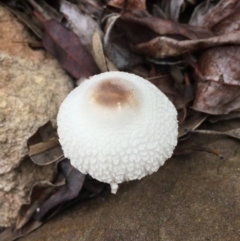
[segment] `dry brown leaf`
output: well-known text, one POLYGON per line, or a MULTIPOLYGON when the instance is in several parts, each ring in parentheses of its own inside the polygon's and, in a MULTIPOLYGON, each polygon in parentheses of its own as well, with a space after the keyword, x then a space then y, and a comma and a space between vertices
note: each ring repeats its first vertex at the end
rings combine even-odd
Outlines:
POLYGON ((185 107, 184 98, 183 99, 183 94, 180 90, 176 88, 174 81, 174 79, 170 76, 172 75, 162 75, 164 76, 158 75, 160 76, 152 77, 148 78, 148 80, 161 90, 171 101, 177 109, 181 109, 185 107))
POLYGON ((89 51, 92 52, 92 40, 94 33, 98 33, 98 35, 102 38, 103 34, 99 26, 95 20, 89 15, 85 13, 75 5, 67 1, 61 1, 60 10, 64 15, 68 21, 68 24, 71 30, 78 36, 81 43, 85 46, 86 46, 89 51))
POLYGON ((97 19, 101 18, 103 14, 103 12, 106 7, 105 1, 99 0, 78 0, 74 1, 74 4, 76 2, 79 9, 84 12, 88 14, 87 15, 91 16, 97 19))
MULTIPOLYGON (((239 56, 240 52, 240 46, 223 46, 208 50, 199 58, 198 65, 205 81, 200 81, 198 85, 197 94, 193 107, 194 109, 216 115, 224 115, 240 111, 239 97, 240 85, 240 73, 239 68, 240 60, 239 56)), ((220 23, 214 25, 213 30, 217 35, 221 34, 230 35, 239 32, 240 26, 240 22, 239 11, 238 11, 224 18, 220 23)), ((225 8, 229 10, 229 5, 233 11, 232 1, 227 1, 225 7, 225 8)))
MULTIPOLYGON (((155 32, 156 34, 161 35, 178 35, 185 38, 190 39, 200 39, 212 37, 215 35, 212 32, 205 28, 200 27, 192 26, 171 21, 158 18, 150 17, 137 17, 132 14, 128 13, 121 15, 121 19, 126 23, 128 27, 129 24, 135 24, 134 28, 135 30, 138 28, 142 30, 143 26, 155 32)), ((138 40, 138 42, 140 41, 142 40, 138 40)))
POLYGON ((161 0, 163 1, 158 1, 160 2, 159 4, 161 8, 165 14, 168 20, 178 21, 178 19, 180 15, 181 10, 185 3, 185 0, 161 0))
POLYGON ((65 180, 62 181, 57 184, 53 184, 49 182, 45 181, 40 182, 34 185, 31 190, 29 196, 29 202, 22 205, 21 209, 20 209, 18 218, 16 224, 15 229, 19 229, 21 228, 29 221, 36 210, 41 207, 41 206, 46 199, 61 186, 65 184, 65 180))
POLYGON ((102 72, 107 72, 108 70, 108 69, 104 53, 102 43, 101 38, 97 32, 95 32, 92 37, 92 45, 93 57, 97 65, 101 71, 102 72))
POLYGON ((39 14, 35 13, 35 14, 43 23, 45 31, 43 37, 42 42, 45 49, 55 57, 56 57, 63 68, 73 77, 78 79, 83 78, 87 78, 95 74, 99 74, 99 70, 91 55, 79 40, 79 39, 75 33, 71 31, 61 24, 54 20, 45 21, 39 14))
POLYGON ((27 234, 33 231, 38 228, 42 225, 42 222, 34 221, 25 226, 21 229, 17 230, 17 231, 12 228, 5 229, 1 234, 1 241, 13 241, 25 236, 27 234))
POLYGON ((35 11, 39 12, 46 20, 54 19, 59 22, 61 22, 63 17, 59 12, 45 1, 43 0, 27 0, 32 6, 33 7, 35 11))
POLYGON ((225 34, 226 33, 230 33, 234 31, 240 31, 240 15, 238 10, 237 12, 236 12, 232 14, 228 17, 223 20, 219 23, 215 25, 212 29, 213 32, 217 35, 225 34))
POLYGON ((195 7, 190 19, 188 23, 189 25, 196 26, 203 26, 203 25, 206 15, 210 13, 213 8, 214 8, 215 4, 211 2, 208 0, 202 2, 195 7))
POLYGON ((209 116, 208 121, 212 123, 216 123, 220 121, 229 120, 233 119, 240 118, 240 112, 233 112, 231 113, 227 114, 229 115, 221 115, 213 116, 209 116))
POLYGON ((146 0, 127 0, 129 1, 123 0, 111 0, 106 4, 109 6, 121 9, 134 10, 142 11, 146 10, 146 0))
POLYGON ((142 61, 142 58, 136 54, 131 51, 128 46, 128 42, 122 31, 119 31, 117 24, 120 16, 115 14, 116 15, 111 15, 107 18, 105 28, 105 32, 103 44, 104 48, 104 52, 106 55, 115 66, 120 70, 124 69, 128 69, 138 64, 142 61))
POLYGON ((115 65, 113 63, 108 57, 105 57, 107 68, 109 71, 119 71, 115 65))
POLYGON ((217 46, 229 44, 236 45, 240 44, 240 31, 233 32, 218 36, 209 38, 208 39, 190 40, 178 41, 171 38, 165 37, 158 37, 148 42, 139 44, 135 46, 130 47, 136 52, 148 56, 156 58, 163 58, 177 56, 188 53, 190 53, 204 49, 217 46))
POLYGON ((239 12, 240 6, 240 1, 238 0, 222 0, 218 2, 218 3, 205 17, 203 26, 207 27, 207 28, 211 29, 213 26, 232 14, 236 12, 239 12))
POLYGON ((240 111, 240 67, 239 69, 240 61, 240 46, 225 46, 223 47, 214 48, 204 52, 199 61, 199 68, 205 80, 199 82, 196 96, 193 107, 195 110, 215 115, 227 114, 231 112, 235 112, 240 111))

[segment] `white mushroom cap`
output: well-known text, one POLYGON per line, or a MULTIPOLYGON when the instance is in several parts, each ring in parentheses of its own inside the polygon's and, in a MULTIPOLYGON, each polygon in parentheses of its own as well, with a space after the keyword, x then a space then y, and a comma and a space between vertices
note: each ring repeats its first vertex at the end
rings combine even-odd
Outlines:
POLYGON ((172 154, 177 142, 178 127, 176 110, 173 105, 163 93, 147 80, 133 74, 122 72, 106 72, 92 77, 84 82, 70 93, 61 105, 57 118, 58 126, 58 132, 60 140, 65 156, 71 160, 72 165, 85 174, 89 174, 94 178, 100 181, 111 184, 112 193, 116 193, 118 188, 118 184, 126 181, 138 179, 157 171, 172 154))

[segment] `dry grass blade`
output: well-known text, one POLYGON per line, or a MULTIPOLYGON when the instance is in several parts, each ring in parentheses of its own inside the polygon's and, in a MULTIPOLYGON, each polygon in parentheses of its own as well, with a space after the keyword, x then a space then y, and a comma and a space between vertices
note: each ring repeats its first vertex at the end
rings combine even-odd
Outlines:
POLYGON ((101 71, 102 72, 107 72, 108 70, 104 53, 101 38, 100 36, 96 31, 93 35, 92 40, 93 56, 96 63, 101 71))
POLYGON ((32 30, 35 35, 40 39, 42 38, 43 32, 40 25, 36 23, 33 19, 33 18, 30 13, 30 12, 26 11, 28 10, 28 7, 24 5, 23 6, 25 10, 25 12, 23 12, 16 8, 13 8, 1 2, 0 1, 0 5, 2 5, 15 15, 19 20, 25 24, 28 28, 32 30))
POLYGON ((29 156, 31 156, 42 153, 43 152, 58 146, 60 146, 60 144, 57 138, 53 138, 49 139, 49 140, 45 142, 41 142, 34 145, 29 146, 29 156))
POLYGON ((48 20, 53 19, 54 19, 60 23, 63 18, 62 14, 61 14, 55 9, 50 6, 46 1, 42 0, 36 0, 38 1, 32 0, 27 0, 33 7, 35 10, 36 11, 40 13, 44 18, 48 20))

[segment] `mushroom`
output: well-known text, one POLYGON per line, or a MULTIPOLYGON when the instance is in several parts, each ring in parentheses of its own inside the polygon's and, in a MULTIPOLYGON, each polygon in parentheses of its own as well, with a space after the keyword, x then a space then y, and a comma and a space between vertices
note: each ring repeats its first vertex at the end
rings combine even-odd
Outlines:
POLYGON ((123 182, 142 178, 157 171, 173 153, 173 151, 177 143, 178 128, 177 117, 177 111, 173 105, 169 100, 161 91, 148 81, 139 76, 124 72, 114 72, 106 72, 92 77, 85 81, 68 95, 60 107, 57 119, 59 139, 65 156, 71 160, 71 164, 83 173, 88 174, 99 181, 111 184, 111 193, 116 193, 118 188, 118 184, 123 182))

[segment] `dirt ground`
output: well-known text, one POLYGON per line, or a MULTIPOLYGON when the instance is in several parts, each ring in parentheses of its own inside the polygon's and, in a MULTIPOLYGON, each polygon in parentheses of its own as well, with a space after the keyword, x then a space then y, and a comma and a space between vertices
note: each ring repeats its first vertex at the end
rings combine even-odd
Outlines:
MULTIPOLYGON (((196 152, 185 155, 173 157, 156 173, 139 181, 135 181, 121 185, 117 195, 110 194, 104 201, 99 198, 91 201, 76 205, 55 217, 39 229, 23 239, 25 241, 51 241, 55 240, 62 241, 114 241, 184 241, 188 240, 195 241, 240 241, 240 143, 236 140, 219 136, 203 136, 195 135, 194 138, 201 143, 208 143, 210 147, 217 150, 224 156, 224 161, 212 154, 201 152, 196 152)), ((229 128, 229 122, 225 124, 220 124, 217 129, 224 130, 229 128)))

